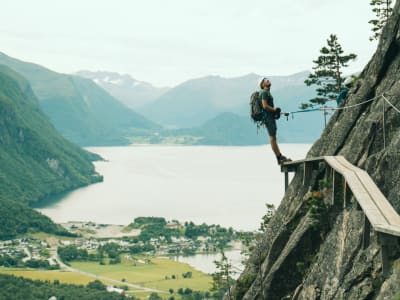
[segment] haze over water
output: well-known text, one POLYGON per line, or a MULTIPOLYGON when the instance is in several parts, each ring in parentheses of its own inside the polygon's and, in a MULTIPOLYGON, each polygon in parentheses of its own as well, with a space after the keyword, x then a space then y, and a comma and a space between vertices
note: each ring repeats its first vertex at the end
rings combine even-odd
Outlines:
MULTIPOLYGON (((244 230, 257 230, 262 217, 265 213, 265 203, 272 203, 278 206, 284 194, 284 177, 269 146, 233 147, 207 146, 147 146, 109 147, 88 148, 88 150, 100 154, 106 161, 95 162, 96 170, 105 177, 103 182, 76 190, 66 195, 60 200, 38 210, 50 217, 56 222, 79 221, 93 221, 98 223, 127 225, 137 216, 160 216, 169 220, 192 221, 196 223, 218 224, 244 230)), ((281 144, 281 151, 293 159, 303 159, 311 145, 293 144, 281 144)))

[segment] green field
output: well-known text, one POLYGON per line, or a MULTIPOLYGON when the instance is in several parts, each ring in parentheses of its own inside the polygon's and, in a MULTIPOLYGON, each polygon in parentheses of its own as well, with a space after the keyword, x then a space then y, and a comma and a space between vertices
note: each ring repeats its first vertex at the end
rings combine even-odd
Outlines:
MULTIPOLYGON (((165 258, 151 258, 151 262, 146 264, 141 260, 134 262, 122 257, 122 264, 112 265, 101 265, 97 262, 75 262, 71 263, 71 267, 89 273, 127 282, 161 290, 167 292, 171 287, 175 292, 180 288, 188 288, 199 291, 206 291, 210 289, 212 280, 211 276, 196 270, 187 264, 181 263, 165 258), (183 278, 182 274, 188 272, 192 272, 192 278, 183 278), (172 275, 175 275, 176 279, 172 279, 172 275)), ((0 267, 0 273, 12 274, 18 276, 34 279, 53 281, 58 280, 63 283, 80 284, 84 285, 96 279, 92 277, 77 273, 58 270, 48 271, 28 269, 8 268, 4 268, 0 267)), ((104 284, 116 285, 114 283, 102 280, 104 284)), ((143 297, 145 293, 137 293, 138 296, 143 297)))
POLYGON ((170 287, 175 290, 182 288, 189 288, 193 290, 206 291, 210 289, 212 280, 211 276, 198 271, 186 264, 173 261, 166 258, 152 258, 150 264, 136 263, 123 259, 121 264, 115 265, 100 265, 96 262, 75 262, 70 265, 74 268, 90 273, 119 280, 123 279, 127 282, 161 290, 168 291, 170 287), (192 272, 192 278, 183 278, 181 274, 187 272, 192 272), (172 275, 175 275, 176 279, 171 279, 172 275))
MULTIPOLYGON (((58 280, 63 283, 68 283, 82 285, 86 285, 90 282, 95 280, 95 278, 76 273, 57 270, 48 271, 42 270, 25 269, 17 268, 8 268, 0 267, 0 273, 10 274, 27 278, 40 280, 44 281, 47 280, 51 282, 58 280)), ((108 282, 104 282, 102 283, 108 284, 108 282)))

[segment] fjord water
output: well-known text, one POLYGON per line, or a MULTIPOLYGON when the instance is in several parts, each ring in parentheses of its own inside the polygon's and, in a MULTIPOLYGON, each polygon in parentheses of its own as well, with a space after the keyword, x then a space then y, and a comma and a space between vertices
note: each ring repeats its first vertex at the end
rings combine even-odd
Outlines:
MULTIPOLYGON (((284 194, 284 177, 269 146, 230 147, 212 146, 176 146, 144 145, 141 146, 87 148, 102 156, 105 161, 95 162, 96 170, 104 176, 104 182, 78 189, 65 195, 60 199, 49 203, 44 207, 38 208, 42 213, 50 217, 56 222, 79 221, 93 221, 98 223, 127 225, 137 216, 164 216, 167 220, 192 221, 196 223, 218 224, 240 230, 256 230, 259 226, 262 217, 265 213, 265 203, 273 203, 277 207, 284 194)), ((281 144, 281 151, 293 159, 303 159, 311 146, 303 144, 281 144)))

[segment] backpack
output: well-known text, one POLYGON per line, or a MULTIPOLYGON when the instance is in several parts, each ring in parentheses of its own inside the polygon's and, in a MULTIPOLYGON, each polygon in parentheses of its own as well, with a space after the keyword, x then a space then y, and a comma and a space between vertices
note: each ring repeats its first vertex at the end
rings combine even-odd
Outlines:
POLYGON ((262 102, 261 95, 259 91, 256 91, 251 94, 250 99, 250 115, 252 119, 257 125, 257 127, 261 126, 263 122, 264 118, 264 112, 262 106, 262 102))

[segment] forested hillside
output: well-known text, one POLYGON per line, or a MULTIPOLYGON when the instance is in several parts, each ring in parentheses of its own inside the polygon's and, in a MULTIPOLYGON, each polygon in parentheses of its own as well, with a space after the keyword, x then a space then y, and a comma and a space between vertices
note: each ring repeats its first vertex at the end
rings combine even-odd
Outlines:
MULTIPOLYGON (((27 279, 8 275, 0 274, 0 299, 30 300, 45 299, 51 299, 51 297, 56 297, 56 299, 70 300, 74 300, 78 299, 83 300, 110 300, 125 299, 125 296, 114 293, 110 293, 106 291, 106 287, 96 281, 89 283, 86 287, 68 284, 62 284, 57 281, 53 283, 27 279)), ((135 296, 130 299, 135 300, 135 296)))
POLYGON ((61 226, 54 223, 51 219, 32 209, 26 205, 12 200, 6 200, 2 199, 0 202, 0 240, 6 240, 15 238, 23 234, 35 232, 43 232, 65 236, 70 236, 72 235, 61 226))
MULTIPOLYGON (((62 137, 53 127, 46 116, 41 112, 36 98, 28 82, 18 74, 5 66, 0 65, 0 200, 2 207, 0 219, 2 232, 8 236, 25 231, 31 226, 40 228, 51 227, 48 223, 52 223, 48 218, 29 210, 23 206, 16 210, 12 203, 32 204, 46 197, 102 180, 101 176, 95 172, 94 167, 91 161, 100 157, 79 148, 62 137)), ((56 230, 54 226, 51 230, 56 230)))

